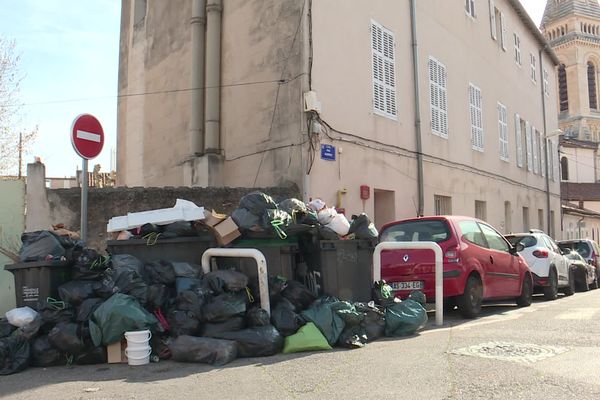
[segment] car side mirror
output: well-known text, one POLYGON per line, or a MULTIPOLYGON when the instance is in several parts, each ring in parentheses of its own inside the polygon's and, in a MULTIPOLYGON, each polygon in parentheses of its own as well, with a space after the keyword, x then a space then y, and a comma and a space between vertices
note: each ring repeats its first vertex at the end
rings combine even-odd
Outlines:
POLYGON ((510 253, 514 255, 518 253, 519 252, 523 251, 525 247, 524 246, 522 243, 517 243, 511 247, 510 253))

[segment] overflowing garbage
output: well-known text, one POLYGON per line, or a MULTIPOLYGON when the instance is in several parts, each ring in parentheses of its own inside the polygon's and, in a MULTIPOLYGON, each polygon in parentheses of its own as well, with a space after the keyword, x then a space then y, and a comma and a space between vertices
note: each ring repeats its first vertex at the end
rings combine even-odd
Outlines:
MULTIPOLYGON (((324 350, 336 347, 359 348, 379 338, 412 335, 427 323, 424 294, 415 291, 405 302, 395 298, 385 282, 365 283, 373 295, 369 301, 357 302, 350 298, 340 298, 330 293, 320 293, 294 276, 270 275, 268 287, 270 310, 262 309, 259 293, 248 274, 234 269, 224 268, 205 273, 197 263, 159 259, 144 261, 131 254, 103 254, 85 247, 75 237, 48 231, 25 233, 20 254, 23 262, 59 260, 68 264, 70 277, 57 287, 57 298, 41 298, 31 307, 19 307, 8 312, 0 321, 0 375, 16 373, 30 366, 39 367, 108 363, 110 348, 121 345, 126 332, 149 330, 151 338, 149 344, 153 360, 170 359, 177 361, 223 365, 241 357, 263 357, 283 353, 324 350)), ((364 213, 350 220, 318 200, 306 204, 296 199, 288 199, 278 203, 265 193, 255 192, 243 197, 231 217, 204 210, 202 220, 170 220, 165 212, 155 219, 166 224, 146 223, 131 227, 140 218, 117 219, 113 226, 121 225, 128 228, 114 233, 123 239, 140 238, 155 240, 196 235, 200 232, 216 232, 216 227, 231 218, 243 239, 258 233, 281 241, 290 236, 309 234, 315 239, 376 239, 377 231, 364 213)), ((199 211, 188 204, 185 209, 197 216, 199 211)), ((232 233, 222 232, 221 240, 232 233)))

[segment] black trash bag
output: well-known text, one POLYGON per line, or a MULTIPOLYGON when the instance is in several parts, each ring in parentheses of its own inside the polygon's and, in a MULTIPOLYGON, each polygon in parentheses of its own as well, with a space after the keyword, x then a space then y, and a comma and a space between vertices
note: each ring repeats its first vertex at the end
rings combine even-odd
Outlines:
POLYGON ((277 209, 269 209, 263 214, 262 221, 262 225, 265 230, 271 231, 277 235, 281 232, 277 229, 284 230, 293 223, 291 216, 287 212, 277 209))
POLYGON ((269 295, 271 307, 274 307, 282 298, 282 292, 287 285, 287 279, 281 276, 270 276, 268 281, 269 295))
POLYGON ((227 332, 216 335, 215 337, 228 340, 234 340, 237 344, 239 357, 256 357, 271 356, 281 352, 284 345, 284 337, 278 332, 276 328, 271 325, 263 326, 245 329, 233 332, 227 332))
POLYGON ((254 327, 265 326, 270 324, 270 317, 268 312, 262 308, 254 307, 247 311, 246 316, 246 320, 247 326, 251 328, 254 327))
POLYGON ((48 334, 48 339, 51 345, 62 351, 75 355, 79 354, 84 348, 84 344, 79 325, 75 323, 58 323, 48 334))
POLYGON ((198 264, 189 263, 185 262, 171 262, 176 277, 196 278, 200 278, 203 274, 202 266, 198 264))
POLYGON ((19 252, 19 255, 21 262, 39 261, 48 260, 58 260, 62 257, 66 256, 66 251, 57 235, 49 231, 37 231, 33 232, 27 232, 22 234, 21 239, 23 243, 19 252))
POLYGON ((290 301, 295 307, 296 311, 300 311, 305 309, 309 307, 316 297, 306 286, 301 283, 296 281, 290 280, 285 288, 282 292, 282 296, 290 301))
POLYGON ((255 215, 248 210, 244 208, 239 208, 234 210, 231 217, 238 227, 242 232, 247 231, 252 231, 256 232, 264 230, 261 225, 261 218, 255 215))
POLYGON ((85 299, 97 297, 97 293, 102 287, 102 283, 95 281, 78 281, 74 280, 61 285, 58 289, 59 296, 64 302, 76 307, 82 304, 85 299))
POLYGON ((364 327, 358 325, 353 326, 347 326, 342 333, 341 333, 337 343, 339 346, 352 349, 357 348, 361 348, 365 346, 368 342, 368 337, 364 327))
POLYGON ((365 314, 356 310, 355 306, 350 303, 346 301, 339 301, 331 305, 332 309, 343 319, 346 326, 355 326, 360 324, 364 320, 365 314))
POLYGON ((283 211, 287 212, 288 214, 292 216, 296 213, 305 213, 309 211, 305 203, 295 198, 290 198, 282 201, 278 204, 278 208, 283 211))
MULTIPOLYGON (((227 291, 235 292, 240 291, 244 289, 248 286, 248 277, 244 274, 234 270, 228 269, 219 270, 213 271, 205 275, 204 278, 211 280, 215 277, 223 281, 223 289, 227 291)), ((216 293, 219 290, 215 290, 216 293)), ((218 289, 218 285, 216 288, 218 289)))
POLYGON ((48 332, 57 324, 61 322, 72 322, 75 317, 75 310, 67 303, 50 301, 53 299, 47 299, 42 301, 38 311, 43 323, 42 328, 43 332, 48 332))
POLYGON ((193 225, 191 221, 177 221, 170 224, 162 226, 161 238, 167 238, 186 237, 197 236, 197 232, 193 225))
POLYGON ((317 213, 311 210, 309 210, 305 213, 300 215, 296 218, 296 223, 311 226, 320 226, 317 213))
POLYGON ((72 280, 101 280, 104 272, 110 265, 110 258, 99 254, 93 249, 86 248, 76 255, 74 264, 72 268, 72 280))
POLYGON ((144 279, 143 270, 143 266, 139 260, 132 256, 124 256, 127 258, 120 258, 115 263, 115 258, 119 256, 114 256, 112 260, 114 268, 106 270, 105 277, 102 282, 102 291, 98 293, 103 297, 107 298, 111 296, 115 293, 121 293, 130 295, 136 298, 142 304, 146 304, 147 300, 147 285, 144 279))
POLYGON ((225 281, 220 277, 216 275, 210 273, 203 276, 201 283, 201 287, 203 291, 210 293, 212 295, 217 295, 221 294, 225 292, 225 281))
POLYGON ((200 321, 197 315, 190 311, 182 310, 171 310, 167 315, 167 320, 169 324, 170 328, 170 335, 176 337, 182 335, 190 335, 194 336, 199 334, 200 328, 200 321))
POLYGON ((35 367, 47 367, 63 365, 67 364, 66 354, 52 345, 49 341, 48 336, 41 336, 34 340, 31 346, 31 365, 35 367))
POLYGON ((12 336, 0 339, 0 375, 8 375, 22 371, 30 365, 31 355, 31 350, 29 342, 25 339, 18 336, 12 335, 12 336))
POLYGON ((242 197, 240 201, 240 208, 244 208, 248 210, 253 214, 257 216, 262 217, 267 209, 276 209, 277 206, 272 197, 264 193, 256 191, 248 194, 242 197))
POLYGON ((182 291, 176 298, 174 302, 175 306, 174 308, 178 310, 185 311, 190 311, 199 319, 201 319, 203 306, 204 306, 206 302, 206 298, 200 296, 197 292, 193 291, 182 291))
POLYGON ((170 291, 165 285, 161 284, 156 284, 148 286, 147 293, 147 297, 146 308, 152 311, 161 308, 165 307, 169 299, 170 291))
POLYGON ((197 278, 177 277, 175 283, 176 293, 179 294, 185 291, 192 291, 197 289, 202 286, 202 280, 197 278))
POLYGON ((237 317, 233 317, 224 322, 218 323, 204 323, 200 331, 201 336, 210 337, 216 337, 216 335, 226 332, 231 332, 240 330, 245 328, 246 326, 244 318, 239 316, 237 317))
POLYGON ((186 335, 182 335, 174 339, 169 340, 167 343, 172 359, 179 362, 204 363, 218 366, 227 364, 237 358, 237 347, 236 342, 232 341, 201 337, 195 337, 186 335))
POLYGON ((338 234, 330 228, 326 226, 319 226, 318 229, 318 233, 319 239, 324 240, 339 240, 340 238, 338 234))
POLYGON ((428 318, 425 308, 418 302, 410 299, 408 299, 398 303, 396 303, 387 307, 385 311, 385 321, 386 319, 385 335, 393 337, 406 336, 413 335, 420 329, 424 327, 427 322, 428 318))
POLYGON ((138 272, 138 274, 143 275, 144 263, 133 255, 123 254, 115 254, 117 255, 112 255, 110 259, 111 269, 118 269, 124 267, 132 268, 138 272))
POLYGON ((150 234, 158 234, 162 232, 162 227, 158 225, 150 223, 145 223, 147 224, 142 225, 139 230, 139 236, 143 237, 150 234))
POLYGON ((98 347, 87 347, 80 353, 76 356, 74 360, 75 364, 80 365, 107 364, 107 352, 106 347, 102 346, 98 347))
POLYGON ((328 342, 332 347, 336 344, 345 327, 344 321, 334 311, 332 306, 336 303, 327 298, 323 298, 317 301, 316 301, 306 310, 302 311, 301 316, 308 322, 313 322, 321 332, 328 342))
POLYGON ((157 284, 174 285, 176 277, 173 266, 170 262, 161 260, 147 263, 144 267, 145 276, 148 282, 153 284, 157 284))
POLYGON ((78 322, 84 322, 88 321, 90 317, 93 313, 104 301, 104 299, 98 298, 89 298, 82 302, 80 306, 77 309, 77 313, 75 319, 78 322))
POLYGON ((210 303, 205 304, 202 310, 203 319, 208 322, 223 322, 237 315, 242 315, 246 312, 247 306, 247 296, 245 292, 242 292, 238 294, 225 293, 215 297, 213 299, 210 303))
POLYGON ((283 298, 271 311, 271 322, 283 336, 289 336, 295 334, 306 322, 300 315, 296 313, 294 305, 287 299, 283 298))
POLYGON ((376 340, 384 336, 386 323, 385 322, 385 316, 384 311, 381 310, 374 305, 359 303, 354 303, 355 307, 357 311, 365 313, 365 317, 359 325, 364 328, 368 342, 376 340))
POLYGON ((44 323, 40 314, 38 314, 33 321, 26 325, 17 329, 17 331, 11 336, 16 336, 25 340, 30 341, 37 337, 41 333, 42 329, 41 329, 44 323))
POLYGON ((0 318, 0 339, 11 335, 17 328, 9 323, 7 319, 5 318, 0 318))
POLYGON ((349 234, 354 234, 356 239, 360 239, 377 240, 379 234, 375 226, 369 218, 366 213, 361 213, 356 219, 352 220, 349 230, 349 234))
POLYGON ((381 281, 374 282, 371 291, 372 300, 378 305, 385 307, 389 306, 400 301, 394 297, 393 289, 383 280, 379 280, 381 281))

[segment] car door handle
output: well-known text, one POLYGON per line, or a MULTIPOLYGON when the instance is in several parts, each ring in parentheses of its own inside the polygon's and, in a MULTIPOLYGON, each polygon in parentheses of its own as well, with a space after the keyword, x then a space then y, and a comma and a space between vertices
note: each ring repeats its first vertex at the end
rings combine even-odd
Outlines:
POLYGON ((489 256, 491 264, 495 263, 494 262, 494 260, 493 256, 490 255, 490 258, 489 256))

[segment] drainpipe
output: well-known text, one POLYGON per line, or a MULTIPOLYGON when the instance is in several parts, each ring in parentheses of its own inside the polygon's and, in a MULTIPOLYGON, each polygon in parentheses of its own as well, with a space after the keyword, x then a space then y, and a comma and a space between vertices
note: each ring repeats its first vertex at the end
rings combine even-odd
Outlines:
POLYGON ((191 27, 192 66, 191 79, 191 87, 194 89, 191 93, 190 137, 190 148, 192 156, 198 156, 204 154, 204 138, 203 134, 204 114, 204 78, 205 71, 204 64, 205 42, 206 10, 206 0, 193 0, 192 7, 192 15, 190 23, 191 27))
POLYGON ((418 216, 423 216, 424 212, 424 193, 423 170, 423 158, 421 132, 420 103, 420 94, 419 85, 420 79, 418 63, 419 58, 418 55, 417 30, 416 7, 416 0, 411 0, 410 4, 411 10, 411 24, 413 67, 414 91, 415 121, 415 127, 417 154, 417 166, 418 202, 418 216))
POLYGON ((222 0, 208 0, 206 8, 207 18, 206 49, 206 91, 205 114, 205 134, 204 153, 220 154, 220 86, 221 50, 221 38, 222 0))
POLYGON ((547 148, 548 144, 548 137, 546 115, 546 105, 544 89, 543 60, 543 51, 548 47, 548 43, 544 47, 539 50, 540 69, 541 93, 543 120, 544 137, 545 143, 544 148, 546 152, 545 156, 546 166, 545 183, 547 214, 547 234, 550 235, 552 234, 553 230, 551 226, 551 211, 550 188, 549 177, 551 165, 549 163, 549 159, 548 155, 549 153, 547 148))

